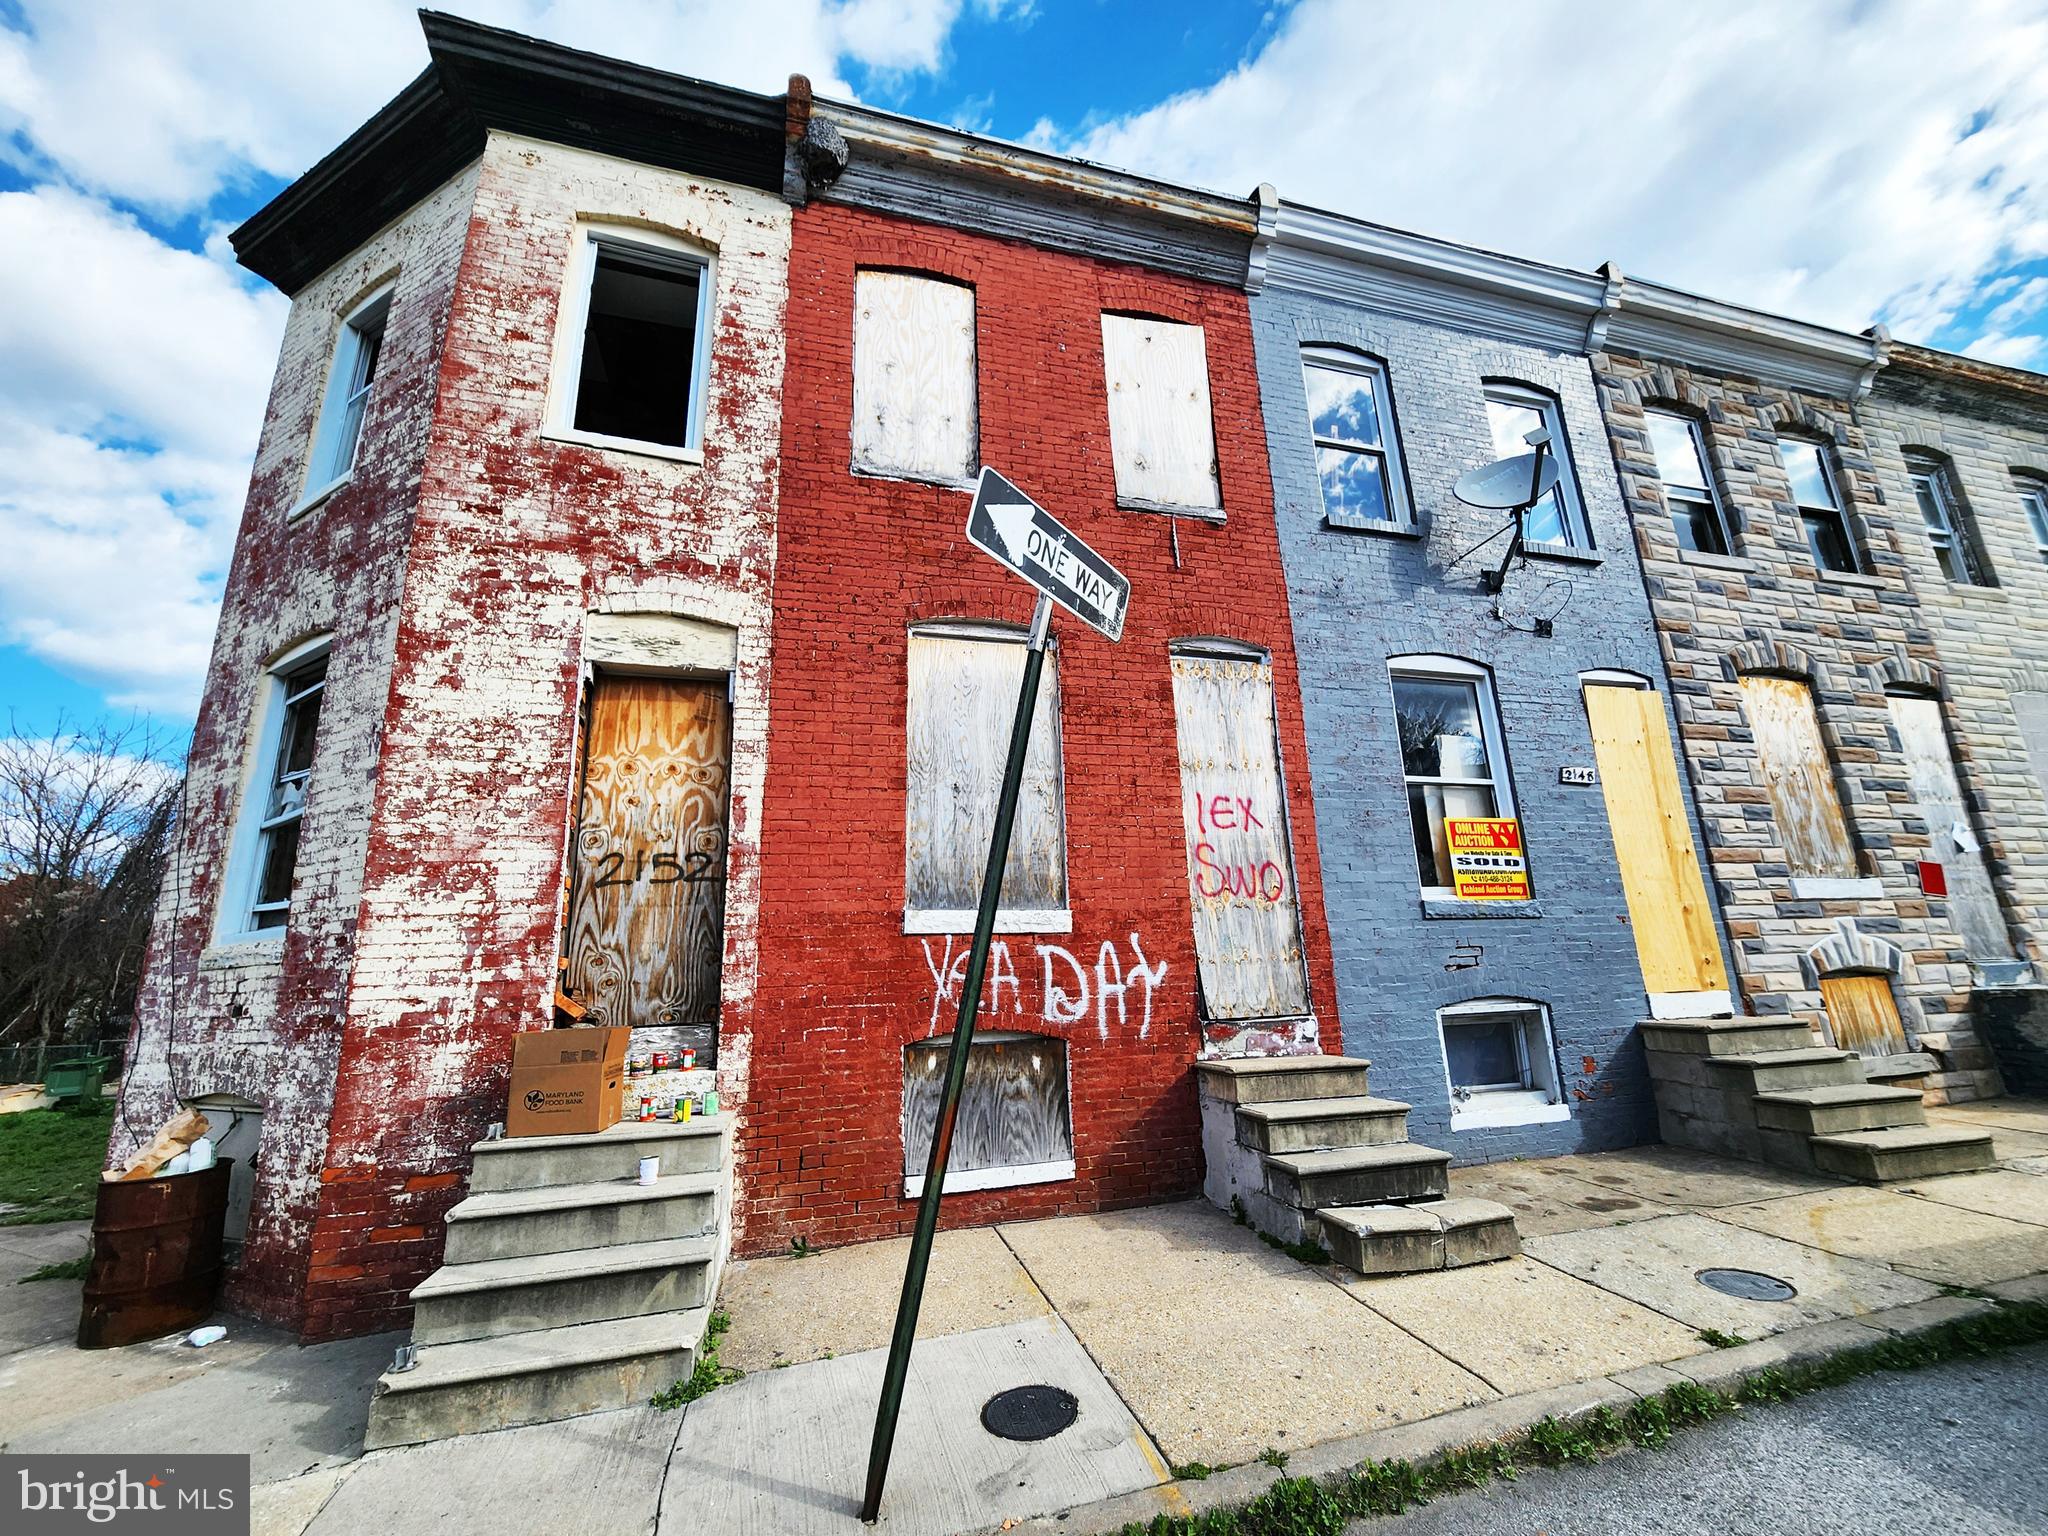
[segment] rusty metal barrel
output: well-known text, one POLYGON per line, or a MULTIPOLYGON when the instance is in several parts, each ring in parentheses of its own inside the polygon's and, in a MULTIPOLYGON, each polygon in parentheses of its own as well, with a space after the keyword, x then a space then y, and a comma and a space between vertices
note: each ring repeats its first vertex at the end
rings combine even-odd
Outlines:
POLYGON ((223 1271, 223 1237, 232 1159, 226 1159, 198 1172, 99 1185, 93 1227, 93 1248, 76 1344, 83 1349, 108 1348, 160 1337, 200 1324, 213 1310, 223 1271))

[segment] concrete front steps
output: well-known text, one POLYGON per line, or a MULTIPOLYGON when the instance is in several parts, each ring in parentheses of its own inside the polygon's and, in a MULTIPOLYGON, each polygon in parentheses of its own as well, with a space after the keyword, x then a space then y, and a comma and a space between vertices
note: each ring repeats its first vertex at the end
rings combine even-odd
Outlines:
POLYGON ((1817 1045, 1813 1025, 1795 1018, 1644 1020, 1640 1026, 1665 1142, 1704 1151, 1873 1183, 1991 1167, 1993 1159, 1989 1132, 1929 1125, 1919 1091, 1867 1080, 1862 1059, 1852 1052, 1817 1045))
POLYGON ((1284 1243, 1314 1242, 1327 1248, 1339 1262, 1364 1274, 1410 1273, 1514 1257, 1520 1250, 1512 1211, 1490 1201, 1447 1198, 1450 1154, 1407 1141, 1407 1104, 1370 1095, 1365 1060, 1329 1056, 1211 1059, 1197 1063, 1208 1199, 1284 1243))
POLYGON ((365 1448, 429 1441, 454 1435, 542 1422, 636 1403, 694 1372, 725 1254, 730 1167, 730 1124, 725 1117, 704 1117, 685 1124, 628 1122, 597 1134, 495 1140, 474 1146, 469 1196, 447 1213, 446 1263, 413 1291, 415 1367, 381 1377, 372 1400, 365 1448), (659 1175, 651 1186, 636 1183, 638 1161, 658 1157, 659 1175))

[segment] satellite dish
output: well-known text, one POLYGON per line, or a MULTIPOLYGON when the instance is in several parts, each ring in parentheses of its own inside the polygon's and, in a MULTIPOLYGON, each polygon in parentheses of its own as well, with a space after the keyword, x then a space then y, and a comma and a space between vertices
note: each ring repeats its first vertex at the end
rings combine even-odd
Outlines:
POLYGON ((1453 490, 1459 500, 1475 507, 1516 511, 1534 505, 1555 487, 1560 477, 1559 465, 1553 456, 1544 451, 1512 457, 1468 471, 1455 482, 1453 490))

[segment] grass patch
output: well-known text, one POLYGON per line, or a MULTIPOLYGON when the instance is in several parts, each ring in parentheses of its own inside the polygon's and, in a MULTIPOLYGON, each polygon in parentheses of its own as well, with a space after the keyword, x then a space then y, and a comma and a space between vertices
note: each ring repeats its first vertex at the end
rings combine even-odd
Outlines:
POLYGON ((720 1365, 718 1355, 721 1340, 732 1324, 729 1314, 721 1308, 713 1311, 707 1323, 704 1338, 691 1376, 686 1380, 679 1380, 652 1396, 650 1403, 654 1408, 664 1410, 679 1408, 704 1396, 719 1387, 741 1379, 745 1371, 720 1365))
POLYGON ((21 1278, 17 1283, 22 1284, 41 1281, 62 1280, 82 1280, 88 1273, 90 1262, 90 1253, 72 1260, 46 1265, 21 1278))
MULTIPOLYGON (((1512 1478, 1525 1466, 1562 1466, 1632 1447, 1661 1448, 1679 1428, 1703 1423, 1748 1404, 1774 1403, 1881 1371, 1904 1371, 2048 1341, 2048 1303, 2003 1303, 1992 1313, 1948 1323, 1920 1335, 1850 1350, 1807 1365, 1762 1370, 1742 1380, 1731 1394, 1686 1381, 1620 1410, 1608 1406, 1567 1420, 1546 1417, 1526 1432, 1495 1443, 1462 1448, 1422 1463, 1401 1460, 1369 1462, 1332 1481, 1282 1477, 1247 1505, 1190 1516, 1161 1516, 1123 1527, 1122 1536, 1339 1536, 1353 1519, 1394 1515, 1445 1495, 1512 1478)), ((1268 1452, 1259 1460, 1284 1468, 1286 1457, 1268 1452)))
POLYGON ((1723 1349, 1741 1346, 1749 1342, 1743 1336, 1726 1333, 1712 1328, 1700 1329, 1697 1335, 1700 1341, 1716 1349, 1723 1349))
POLYGON ((0 1225, 20 1225, 91 1219, 113 1122, 113 1101, 104 1100, 89 1106, 42 1109, 0 1116, 0 1202, 22 1207, 0 1216, 0 1225))
POLYGON ((1170 1469, 1175 1479, 1185 1481, 1204 1481, 1216 1472, 1227 1470, 1227 1466, 1215 1466, 1198 1461, 1184 1464, 1171 1464, 1170 1469))

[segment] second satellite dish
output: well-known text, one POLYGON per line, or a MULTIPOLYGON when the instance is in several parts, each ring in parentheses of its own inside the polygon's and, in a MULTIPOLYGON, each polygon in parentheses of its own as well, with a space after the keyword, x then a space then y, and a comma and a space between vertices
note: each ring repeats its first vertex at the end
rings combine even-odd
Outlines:
POLYGON ((1476 468, 1459 477, 1452 488, 1458 500, 1477 507, 1506 510, 1526 508, 1541 500, 1557 485, 1560 475, 1558 462, 1552 455, 1540 452, 1520 455, 1476 468))

